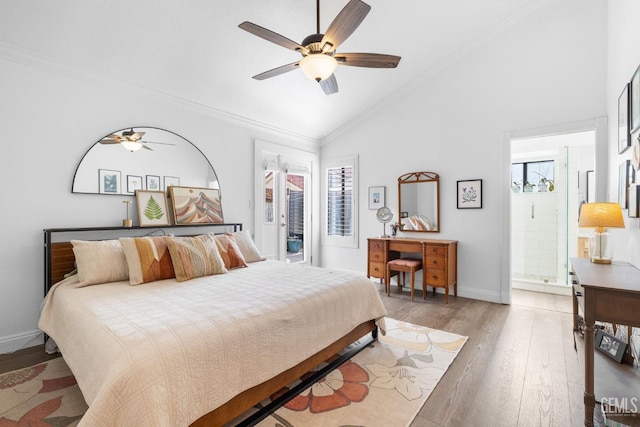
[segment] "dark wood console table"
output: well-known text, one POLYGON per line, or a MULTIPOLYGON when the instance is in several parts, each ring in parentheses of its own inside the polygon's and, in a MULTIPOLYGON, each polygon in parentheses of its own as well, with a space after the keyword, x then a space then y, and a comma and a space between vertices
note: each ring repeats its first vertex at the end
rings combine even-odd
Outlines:
POLYGON ((423 271, 422 282, 434 288, 442 286, 445 290, 445 300, 448 304, 449 287, 453 285, 455 297, 457 294, 457 241, 449 240, 388 237, 390 238, 368 238, 368 261, 367 276, 386 280, 386 263, 390 260, 399 258, 401 253, 418 253, 422 255, 423 271))
MULTIPOLYGON (((593 419, 595 404, 594 377, 594 325, 596 321, 606 322, 633 327, 640 327, 640 271, 631 264, 619 262, 615 262, 610 265, 597 264, 591 263, 588 258, 570 258, 575 279, 573 286, 573 325, 574 331, 578 331, 578 309, 581 308, 584 314, 585 328, 584 336, 585 372, 584 385, 585 425, 593 426, 593 419), (580 297, 577 292, 581 293, 580 297)), ((639 397, 635 396, 609 396, 612 397, 639 397)))

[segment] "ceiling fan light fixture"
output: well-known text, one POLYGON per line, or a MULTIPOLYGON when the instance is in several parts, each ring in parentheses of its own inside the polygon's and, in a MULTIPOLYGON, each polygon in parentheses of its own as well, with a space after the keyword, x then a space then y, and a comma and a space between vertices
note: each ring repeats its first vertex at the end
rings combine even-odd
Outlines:
POLYGON ((142 143, 138 141, 132 141, 128 139, 124 139, 121 143, 126 150, 133 152, 137 151, 142 147, 142 143))
POLYGON ((330 77, 337 66, 337 62, 334 57, 323 53, 313 53, 304 57, 300 62, 300 67, 308 77, 318 82, 330 77))

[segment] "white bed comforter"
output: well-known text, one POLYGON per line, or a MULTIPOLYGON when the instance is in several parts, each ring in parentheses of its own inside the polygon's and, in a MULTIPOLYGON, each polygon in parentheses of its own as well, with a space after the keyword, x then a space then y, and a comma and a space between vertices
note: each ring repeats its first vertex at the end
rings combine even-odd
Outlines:
POLYGON ((233 270, 226 274, 205 277, 179 283, 174 280, 166 280, 135 286, 120 282, 76 288, 74 277, 64 280, 52 288, 45 300, 39 327, 54 339, 75 376, 89 408, 79 425, 86 426, 186 426, 241 392, 278 374, 322 349, 366 320, 382 318, 386 313, 374 284, 364 277, 355 273, 270 261, 250 263, 248 268, 233 270))

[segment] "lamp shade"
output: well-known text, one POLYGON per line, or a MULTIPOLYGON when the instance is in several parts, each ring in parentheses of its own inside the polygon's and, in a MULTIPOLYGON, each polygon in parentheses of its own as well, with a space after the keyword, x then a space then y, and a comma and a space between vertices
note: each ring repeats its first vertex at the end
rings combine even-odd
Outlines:
POLYGON ((319 82, 331 76, 337 66, 335 58, 327 54, 319 53, 306 55, 300 62, 300 66, 305 74, 310 78, 319 82))
POLYGON ((581 227, 588 227, 601 229, 606 228, 623 228, 625 227, 620 204, 611 202, 604 202, 602 203, 589 203, 583 204, 581 208, 578 226, 581 227))

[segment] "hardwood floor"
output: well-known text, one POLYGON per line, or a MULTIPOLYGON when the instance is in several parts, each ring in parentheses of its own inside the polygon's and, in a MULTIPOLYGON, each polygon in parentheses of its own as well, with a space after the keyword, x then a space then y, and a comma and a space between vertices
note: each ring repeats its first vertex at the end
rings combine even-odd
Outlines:
POLYGON ((382 296, 390 317, 468 336, 468 341, 414 420, 411 427, 451 426, 583 426, 583 376, 573 344, 571 301, 569 296, 538 294, 514 289, 512 305, 495 304, 458 297, 451 299, 449 305, 444 305, 444 296, 439 294, 434 298, 431 292, 425 302, 417 292, 415 302, 411 304, 408 292, 399 293, 394 284, 391 297, 382 296))
MULTIPOLYGON (((513 290, 513 305, 502 305, 451 296, 449 305, 444 304, 444 294, 435 295, 430 292, 425 302, 416 290, 416 301, 411 304, 409 292, 399 293, 394 283, 391 296, 387 298, 380 284, 380 294, 390 317, 468 336, 468 341, 413 422, 411 427, 453 426, 583 426, 583 376, 573 344, 571 309, 571 299, 567 296, 537 294, 527 291, 513 290)), ((0 373, 31 365, 50 358, 39 345, 10 355, 0 355, 0 373)))

